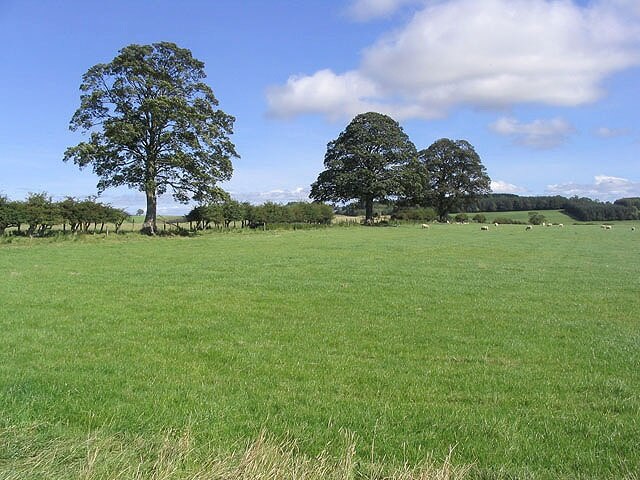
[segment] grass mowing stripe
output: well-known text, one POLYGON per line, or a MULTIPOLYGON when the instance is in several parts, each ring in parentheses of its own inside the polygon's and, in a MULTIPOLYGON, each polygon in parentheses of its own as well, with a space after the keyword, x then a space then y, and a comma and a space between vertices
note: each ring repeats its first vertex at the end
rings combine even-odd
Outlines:
POLYGON ((476 462, 487 475, 523 475, 601 478, 639 469, 640 461, 634 442, 640 432, 638 306, 639 243, 630 231, 583 226, 525 231, 522 226, 501 226, 482 233, 476 225, 435 226, 426 232, 416 228, 352 228, 239 235, 210 235, 188 239, 132 239, 0 247, 3 346, 0 352, 0 397, 3 421, 9 425, 52 424, 59 435, 80 436, 88 430, 107 427, 113 431, 155 435, 167 429, 189 426, 197 439, 221 445, 257 438, 261 429, 297 439, 304 452, 315 454, 336 442, 342 428, 354 432, 360 452, 375 444, 376 455, 392 464, 417 461, 427 452, 444 459, 451 445, 457 445, 455 458, 463 464, 476 462))

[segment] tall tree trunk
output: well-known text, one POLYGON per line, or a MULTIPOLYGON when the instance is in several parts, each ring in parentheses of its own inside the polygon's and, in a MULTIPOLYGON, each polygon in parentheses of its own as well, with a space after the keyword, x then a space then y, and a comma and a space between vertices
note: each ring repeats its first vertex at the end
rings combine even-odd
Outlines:
POLYGON ((436 204, 435 206, 438 216, 440 222, 444 223, 447 221, 447 217, 449 212, 449 208, 447 198, 443 195, 439 195, 436 200, 436 204))
POLYGON ((373 198, 366 198, 364 199, 365 205, 365 223, 370 225, 373 221, 373 198))
POLYGON ((150 235, 155 235, 157 232, 156 212, 157 208, 157 199, 155 191, 146 191, 146 205, 147 205, 145 217, 142 227, 141 232, 150 235))

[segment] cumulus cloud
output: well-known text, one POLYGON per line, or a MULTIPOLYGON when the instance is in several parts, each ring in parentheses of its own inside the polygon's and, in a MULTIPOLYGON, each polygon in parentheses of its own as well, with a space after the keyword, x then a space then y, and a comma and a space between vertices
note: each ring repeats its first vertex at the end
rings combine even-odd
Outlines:
POLYGON ((626 14, 630 15, 634 15, 640 18, 640 3, 636 0, 600 0, 600 2, 604 3, 608 2, 623 10, 626 10, 626 14))
POLYGON ((351 116, 368 109, 368 98, 377 94, 377 87, 372 81, 356 72, 352 72, 342 75, 337 75, 329 70, 321 70, 310 76, 291 76, 284 86, 275 86, 268 89, 267 96, 271 108, 271 112, 281 117, 290 117, 307 113, 320 113, 334 119, 347 115, 351 116))
POLYGON ((600 127, 595 131, 596 135, 602 138, 612 138, 629 135, 631 132, 629 129, 619 128, 600 127))
POLYGON ((366 21, 376 18, 388 16, 402 7, 406 5, 419 2, 419 0, 353 0, 348 8, 347 13, 356 20, 361 21, 366 21))
MULTIPOLYGON (((614 73, 640 64, 640 18, 630 13, 632 7, 625 5, 626 0, 592 2, 582 6, 569 1, 531 0, 451 0, 427 2, 404 27, 386 35, 364 51, 359 67, 345 73, 322 70, 311 75, 291 76, 285 85, 273 87, 267 93, 270 112, 283 117, 308 113, 319 113, 334 117, 350 117, 357 107, 360 111, 376 109, 400 118, 434 118, 444 116, 453 108, 460 105, 489 108, 501 108, 523 103, 535 103, 558 106, 576 106, 595 101, 603 95, 602 80, 614 73)), ((398 1, 389 1, 390 8, 398 5, 398 1)), ((353 3, 373 5, 375 1, 353 3)))
POLYGON ((568 138, 575 130, 569 123, 564 120, 559 118, 548 120, 538 120, 528 123, 522 123, 513 118, 504 117, 489 125, 491 129, 498 134, 511 137, 517 143, 529 147, 541 149, 546 149, 555 147, 565 142, 568 138))
POLYGON ((491 180, 491 191, 494 193, 522 194, 527 192, 527 189, 518 186, 504 181, 498 180, 491 180))
POLYGON ((255 204, 261 204, 266 202, 285 203, 300 201, 309 201, 310 189, 302 187, 298 187, 293 189, 278 189, 262 192, 230 192, 231 196, 236 200, 244 202, 246 201, 255 204))
POLYGON ((554 195, 573 196, 586 197, 603 200, 613 200, 625 197, 635 197, 640 196, 640 182, 630 180, 625 178, 604 175, 594 176, 594 182, 591 184, 584 184, 570 183, 547 185, 546 192, 554 195))

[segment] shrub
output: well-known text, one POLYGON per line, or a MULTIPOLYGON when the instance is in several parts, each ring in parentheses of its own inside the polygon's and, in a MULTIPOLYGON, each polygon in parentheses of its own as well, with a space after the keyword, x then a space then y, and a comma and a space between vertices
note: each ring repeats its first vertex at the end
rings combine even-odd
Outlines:
POLYGON ((483 214, 477 214, 472 217, 472 219, 473 221, 479 223, 486 223, 487 220, 485 215, 483 214))
POLYGON ((530 212, 528 213, 529 217, 529 223, 530 223, 534 225, 542 225, 545 221, 546 223, 546 218, 544 215, 540 214, 537 212, 530 212))
POLYGON ((505 217, 497 217, 493 219, 493 223, 502 224, 526 224, 526 222, 524 222, 517 220, 505 217))

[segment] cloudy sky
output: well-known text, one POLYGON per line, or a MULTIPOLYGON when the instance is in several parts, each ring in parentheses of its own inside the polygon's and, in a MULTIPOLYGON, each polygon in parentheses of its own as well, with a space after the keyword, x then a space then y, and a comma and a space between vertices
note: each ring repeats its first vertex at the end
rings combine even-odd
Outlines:
MULTIPOLYGON (((0 0, 0 42, 4 45, 0 61, 0 193, 19 200, 31 192, 47 192, 55 197, 95 195, 96 176, 62 160, 64 150, 84 139, 67 128, 79 101, 81 76, 92 64, 109 62, 125 45, 172 41, 189 50, 202 61, 222 110, 237 117, 233 139, 241 158, 234 162, 234 178, 222 186, 238 199, 257 202, 305 199, 311 184, 322 169, 326 147, 358 112, 383 112, 397 119, 420 150, 440 138, 465 139, 474 145, 493 180, 493 191, 527 195, 548 194, 577 195, 606 200, 640 195, 640 4, 638 0, 193 0, 113 0, 109 2, 80 1, 0 0)), ((132 210, 145 207, 142 194, 117 188, 103 193, 103 201, 132 210)), ((185 210, 162 198, 159 212, 185 210)))

